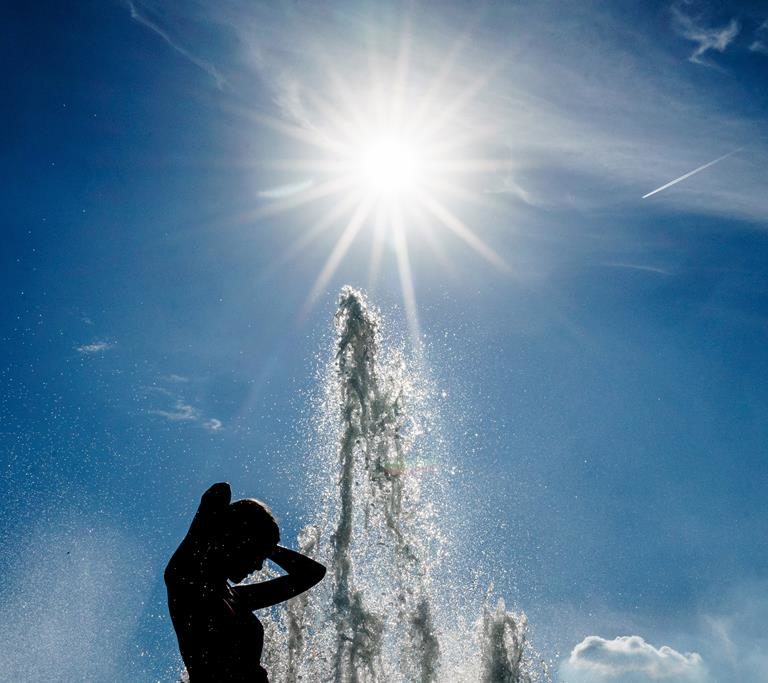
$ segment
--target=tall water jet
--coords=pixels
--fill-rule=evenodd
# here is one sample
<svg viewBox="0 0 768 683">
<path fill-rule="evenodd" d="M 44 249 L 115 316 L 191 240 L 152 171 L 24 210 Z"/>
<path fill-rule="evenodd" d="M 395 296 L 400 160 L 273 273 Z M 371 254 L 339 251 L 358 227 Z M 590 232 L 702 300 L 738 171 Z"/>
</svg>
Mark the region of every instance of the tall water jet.
<svg viewBox="0 0 768 683">
<path fill-rule="evenodd" d="M 380 317 L 360 292 L 346 286 L 340 294 L 335 320 L 335 346 L 333 360 L 326 371 L 316 417 L 316 447 L 312 497 L 318 497 L 315 522 L 302 530 L 297 541 L 301 551 L 328 565 L 328 577 L 315 589 L 275 608 L 264 618 L 265 646 L 262 661 L 273 683 L 292 683 L 296 681 L 351 683 L 417 681 L 424 683 L 440 682 L 525 683 L 546 678 L 527 644 L 525 618 L 506 610 L 502 601 L 490 608 L 490 595 L 483 604 L 473 604 L 465 586 L 435 585 L 435 576 L 450 546 L 436 507 L 446 484 L 439 470 L 425 467 L 424 448 L 440 449 L 433 431 L 439 418 L 426 373 L 406 366 L 404 352 L 382 341 Z M 476 609 L 477 619 L 466 618 L 467 609 Z"/>
</svg>

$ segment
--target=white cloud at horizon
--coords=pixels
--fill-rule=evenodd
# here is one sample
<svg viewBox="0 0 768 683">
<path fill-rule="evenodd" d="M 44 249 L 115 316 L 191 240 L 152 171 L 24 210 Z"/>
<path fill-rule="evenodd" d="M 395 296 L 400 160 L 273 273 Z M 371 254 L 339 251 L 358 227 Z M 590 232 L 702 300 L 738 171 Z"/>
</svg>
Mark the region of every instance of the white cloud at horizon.
<svg viewBox="0 0 768 683">
<path fill-rule="evenodd" d="M 744 580 L 728 586 L 717 585 L 709 595 L 699 597 L 699 602 L 671 621 L 638 612 L 617 612 L 598 603 L 591 605 L 588 613 L 568 605 L 557 605 L 556 609 L 545 613 L 550 620 L 557 618 L 575 638 L 558 645 L 566 654 L 559 666 L 560 680 L 566 683 L 719 683 L 727 681 L 768 681 L 768 638 L 764 626 L 768 618 L 768 580 Z M 583 633 L 644 633 L 631 649 L 626 639 L 595 636 L 584 638 Z M 672 677 L 649 677 L 642 670 L 655 662 Z M 622 664 L 638 666 L 641 670 L 621 675 L 616 673 Z M 682 672 L 679 676 L 671 675 L 678 663 Z M 690 654 L 696 654 L 702 659 L 699 665 Z M 598 665 L 607 666 L 601 673 Z"/>
<path fill-rule="evenodd" d="M 654 681 L 664 681 L 678 683 L 703 683 L 710 679 L 701 656 L 697 653 L 682 653 L 666 645 L 657 648 L 638 635 L 630 636 L 620 636 L 610 640 L 597 636 L 588 636 L 573 648 L 567 661 L 561 668 L 561 673 L 569 683 L 650 683 Z"/>
</svg>

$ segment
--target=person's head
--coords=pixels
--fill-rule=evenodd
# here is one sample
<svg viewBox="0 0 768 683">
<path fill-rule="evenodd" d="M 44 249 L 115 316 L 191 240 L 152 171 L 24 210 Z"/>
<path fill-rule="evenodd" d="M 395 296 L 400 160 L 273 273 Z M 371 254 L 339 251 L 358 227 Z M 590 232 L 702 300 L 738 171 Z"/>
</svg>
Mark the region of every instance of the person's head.
<svg viewBox="0 0 768 683">
<path fill-rule="evenodd" d="M 270 550 L 278 543 L 280 538 L 278 525 L 272 513 L 265 504 L 255 499 L 241 499 L 228 504 L 222 536 L 224 568 L 228 578 L 235 582 L 241 581 L 251 573 L 261 568 Z"/>
</svg>

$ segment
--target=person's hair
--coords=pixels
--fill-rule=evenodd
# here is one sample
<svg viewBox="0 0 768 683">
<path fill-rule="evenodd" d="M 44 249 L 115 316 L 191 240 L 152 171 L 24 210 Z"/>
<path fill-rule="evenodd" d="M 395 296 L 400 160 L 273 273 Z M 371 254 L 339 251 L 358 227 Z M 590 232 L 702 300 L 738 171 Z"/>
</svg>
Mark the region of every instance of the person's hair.
<svg viewBox="0 0 768 683">
<path fill-rule="evenodd" d="M 261 541 L 267 544 L 277 544 L 280 539 L 279 528 L 275 517 L 267 505 L 260 501 L 252 498 L 247 498 L 234 501 L 228 507 L 228 514 L 227 525 L 229 534 L 234 538 Z"/>
</svg>

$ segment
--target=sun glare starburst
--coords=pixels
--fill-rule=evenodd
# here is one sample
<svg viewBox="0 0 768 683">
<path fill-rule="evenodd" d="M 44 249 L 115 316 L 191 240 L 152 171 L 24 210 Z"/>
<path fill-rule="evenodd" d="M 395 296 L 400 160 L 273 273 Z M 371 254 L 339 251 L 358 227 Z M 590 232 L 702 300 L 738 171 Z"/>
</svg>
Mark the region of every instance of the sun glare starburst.
<svg viewBox="0 0 768 683">
<path fill-rule="evenodd" d="M 266 201 L 257 214 L 264 215 L 293 210 L 311 203 L 330 200 L 330 207 L 275 264 L 279 267 L 315 242 L 325 230 L 342 229 L 309 293 L 306 304 L 310 306 L 326 286 L 362 230 L 369 226 L 373 231 L 369 271 L 373 280 L 381 268 L 383 245 L 388 241 L 394 249 L 405 307 L 413 337 L 420 336 L 409 245 L 413 231 L 418 231 L 435 252 L 443 252 L 434 228 L 442 228 L 500 270 L 508 270 L 505 262 L 449 207 L 453 199 L 487 202 L 488 197 L 465 189 L 461 181 L 474 172 L 498 172 L 501 162 L 470 153 L 485 132 L 480 125 L 470 129 L 460 124 L 489 74 L 469 83 L 449 98 L 445 93 L 451 74 L 451 58 L 438 70 L 433 82 L 413 96 L 414 88 L 407 88 L 407 58 L 402 53 L 388 88 L 379 74 L 374 77 L 371 92 L 349 86 L 337 71 L 331 70 L 327 78 L 329 86 L 323 94 L 307 89 L 299 111 L 294 112 L 293 121 L 257 117 L 260 123 L 265 124 L 314 150 L 313 156 L 273 162 L 275 166 L 294 175 L 294 183 L 259 193 Z"/>
<path fill-rule="evenodd" d="M 359 173 L 359 181 L 364 189 L 381 199 L 401 196 L 417 189 L 423 181 L 426 170 L 426 160 L 423 151 L 416 142 L 396 132 L 376 132 L 368 139 L 360 142 L 355 164 Z"/>
</svg>

